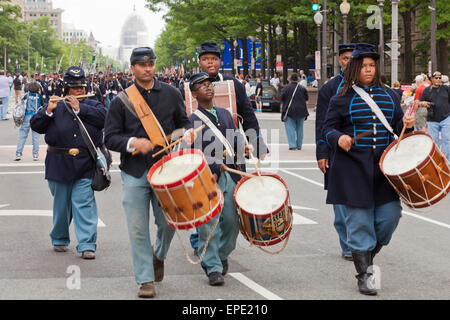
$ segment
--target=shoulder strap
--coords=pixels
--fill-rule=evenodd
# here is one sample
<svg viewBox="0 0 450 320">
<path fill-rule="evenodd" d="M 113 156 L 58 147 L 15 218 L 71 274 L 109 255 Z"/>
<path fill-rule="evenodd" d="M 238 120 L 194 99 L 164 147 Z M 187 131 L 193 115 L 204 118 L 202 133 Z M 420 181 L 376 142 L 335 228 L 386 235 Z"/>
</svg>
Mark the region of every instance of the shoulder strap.
<svg viewBox="0 0 450 320">
<path fill-rule="evenodd" d="M 220 141 L 225 147 L 225 148 L 227 152 L 230 157 L 234 157 L 234 153 L 233 148 L 230 143 L 223 135 L 217 127 L 213 124 L 211 120 L 198 109 L 193 113 L 197 116 L 212 130 L 214 134 Z"/>
<path fill-rule="evenodd" d="M 381 110 L 374 100 L 372 99 L 368 93 L 361 88 L 353 84 L 353 88 L 356 92 L 369 106 L 379 119 L 386 128 L 387 130 L 393 134 L 395 139 L 398 139 L 398 137 L 394 132 L 392 128 Z"/>
<path fill-rule="evenodd" d="M 291 98 L 285 114 L 284 119 L 284 120 L 286 119 L 292 103 L 294 97 L 298 88 L 299 84 L 299 82 L 298 82 Z"/>
<path fill-rule="evenodd" d="M 133 106 L 135 111 L 143 126 L 151 142 L 156 145 L 163 146 L 169 145 L 167 138 L 160 124 L 151 109 L 146 102 L 135 85 L 133 85 L 125 90 Z"/>
</svg>

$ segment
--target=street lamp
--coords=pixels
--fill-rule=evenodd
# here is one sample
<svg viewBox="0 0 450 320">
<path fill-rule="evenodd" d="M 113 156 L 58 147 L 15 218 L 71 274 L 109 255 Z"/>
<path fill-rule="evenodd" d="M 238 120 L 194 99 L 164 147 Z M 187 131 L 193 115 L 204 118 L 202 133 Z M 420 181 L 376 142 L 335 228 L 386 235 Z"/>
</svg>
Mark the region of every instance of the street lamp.
<svg viewBox="0 0 450 320">
<path fill-rule="evenodd" d="M 385 72 L 384 53 L 384 34 L 383 15 L 383 9 L 384 1 L 386 0 L 377 0 L 379 5 L 380 11 L 380 17 L 379 40 L 379 44 L 380 64 L 380 72 L 383 76 Z"/>
<path fill-rule="evenodd" d="M 343 29 L 343 42 L 346 43 L 347 43 L 348 39 L 348 37 L 347 17 L 350 11 L 350 4 L 346 1 L 348 0 L 343 0 L 345 1 L 340 4 L 340 11 L 343 17 L 344 26 Z"/>
</svg>

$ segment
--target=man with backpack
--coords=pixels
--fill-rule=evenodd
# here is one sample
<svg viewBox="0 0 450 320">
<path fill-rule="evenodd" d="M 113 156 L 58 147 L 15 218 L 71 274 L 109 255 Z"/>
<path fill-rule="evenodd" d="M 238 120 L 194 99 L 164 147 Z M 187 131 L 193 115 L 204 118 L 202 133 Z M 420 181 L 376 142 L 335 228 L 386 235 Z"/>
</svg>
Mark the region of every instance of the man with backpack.
<svg viewBox="0 0 450 320">
<path fill-rule="evenodd" d="M 37 82 L 33 82 L 29 84 L 29 92 L 24 96 L 23 100 L 24 106 L 25 104 L 24 116 L 20 127 L 20 131 L 18 143 L 16 151 L 16 156 L 15 161 L 20 161 L 22 157 L 22 153 L 30 130 L 30 121 L 32 117 L 37 111 L 41 106 L 43 102 L 41 94 L 40 86 Z M 40 134 L 32 130 L 33 159 L 35 161 L 39 161 L 39 150 Z M 20 123 L 20 119 L 17 119 L 14 115 L 14 120 L 16 123 L 16 125 Z"/>
</svg>

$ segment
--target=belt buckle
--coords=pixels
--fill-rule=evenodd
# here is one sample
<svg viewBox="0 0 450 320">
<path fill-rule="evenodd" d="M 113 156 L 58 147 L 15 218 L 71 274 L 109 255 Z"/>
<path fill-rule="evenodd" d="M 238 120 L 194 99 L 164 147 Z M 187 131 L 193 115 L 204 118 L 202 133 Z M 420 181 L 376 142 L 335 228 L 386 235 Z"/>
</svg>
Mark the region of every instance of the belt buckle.
<svg viewBox="0 0 450 320">
<path fill-rule="evenodd" d="M 81 151 L 77 148 L 71 148 L 73 149 L 69 149 L 68 153 L 70 153 L 68 154 L 74 157 L 77 156 L 80 152 Z"/>
</svg>

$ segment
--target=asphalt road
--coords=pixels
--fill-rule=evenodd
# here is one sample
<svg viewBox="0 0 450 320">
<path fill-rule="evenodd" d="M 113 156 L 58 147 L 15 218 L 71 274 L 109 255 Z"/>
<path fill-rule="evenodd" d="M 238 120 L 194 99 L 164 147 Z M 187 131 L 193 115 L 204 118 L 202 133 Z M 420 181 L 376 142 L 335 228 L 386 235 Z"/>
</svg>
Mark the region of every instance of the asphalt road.
<svg viewBox="0 0 450 320">
<path fill-rule="evenodd" d="M 448 247 L 450 240 L 450 196 L 425 212 L 416 212 L 406 209 L 390 245 L 382 249 L 376 261 L 381 277 L 379 293 L 376 297 L 362 296 L 357 290 L 354 265 L 341 258 L 337 235 L 334 229 L 332 207 L 325 204 L 326 192 L 322 189 L 323 177 L 315 163 L 314 128 L 314 113 L 305 124 L 304 148 L 300 151 L 289 151 L 284 129 L 280 121 L 280 113 L 258 113 L 261 127 L 266 131 L 272 154 L 262 165 L 263 170 L 277 173 L 287 182 L 295 215 L 294 226 L 286 248 L 280 254 L 268 254 L 251 245 L 239 234 L 237 247 L 230 257 L 230 268 L 223 287 L 211 287 L 201 268 L 188 262 L 183 249 L 192 257 L 188 238 L 191 231 L 180 231 L 181 242 L 175 235 L 167 258 L 164 282 L 156 283 L 157 300 L 278 300 L 381 300 L 450 299 L 450 253 Z M 84 261 L 75 251 L 76 239 L 71 225 L 71 244 L 67 253 L 57 253 L 52 250 L 49 235 L 52 225 L 52 199 L 44 175 L 45 144 L 42 138 L 40 160 L 33 163 L 31 155 L 31 137 L 29 137 L 22 162 L 13 162 L 18 135 L 12 120 L 0 122 L 0 248 L 0 299 L 86 300 L 137 300 L 137 286 L 134 279 L 126 222 L 121 202 L 122 194 L 120 175 L 116 162 L 112 168 L 113 183 L 109 189 L 96 195 L 99 212 L 98 247 L 95 261 Z M 151 233 L 154 240 L 155 230 L 152 222 Z M 269 249 L 280 249 L 279 244 Z"/>
</svg>

